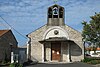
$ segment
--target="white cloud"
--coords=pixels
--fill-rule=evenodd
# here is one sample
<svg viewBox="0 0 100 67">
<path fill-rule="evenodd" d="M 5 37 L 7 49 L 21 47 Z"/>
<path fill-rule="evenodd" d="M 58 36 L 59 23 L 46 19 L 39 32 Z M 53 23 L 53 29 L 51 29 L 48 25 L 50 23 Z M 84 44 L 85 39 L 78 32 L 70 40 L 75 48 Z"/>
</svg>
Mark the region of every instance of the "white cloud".
<svg viewBox="0 0 100 67">
<path fill-rule="evenodd" d="M 16 29 L 23 34 L 24 34 L 24 35 L 29 33 L 29 32 L 34 30 L 47 23 L 47 9 L 48 7 L 53 5 L 54 4 L 53 0 L 0 0 L 0 15 L 10 24 Z M 93 0 L 58 0 L 57 4 L 58 4 L 64 7 L 65 9 L 65 20 L 66 24 L 67 24 L 75 29 L 79 30 L 80 32 L 82 28 L 81 22 L 84 21 L 82 20 L 88 21 L 90 20 L 89 16 L 94 15 L 95 12 L 100 12 L 100 3 L 99 5 L 100 1 L 100 0 L 95 0 L 97 1 Z M 25 41 L 23 37 L 23 40 L 20 35 L 16 34 L 16 32 L 14 32 L 15 35 L 20 42 L 21 38 L 24 42 Z M 0 20 L 2 20 L 1 18 Z"/>
</svg>

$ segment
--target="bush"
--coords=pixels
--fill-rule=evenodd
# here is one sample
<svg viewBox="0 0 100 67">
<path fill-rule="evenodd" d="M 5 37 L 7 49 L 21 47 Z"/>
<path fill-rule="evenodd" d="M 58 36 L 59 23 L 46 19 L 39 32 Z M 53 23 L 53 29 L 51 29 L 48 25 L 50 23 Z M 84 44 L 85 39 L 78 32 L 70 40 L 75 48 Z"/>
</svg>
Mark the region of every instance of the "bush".
<svg viewBox="0 0 100 67">
<path fill-rule="evenodd" d="M 95 60 L 90 63 L 92 64 L 100 64 L 100 60 Z"/>
<path fill-rule="evenodd" d="M 94 58 L 86 58 L 84 59 L 80 62 L 84 62 L 90 64 L 100 64 L 100 59 Z"/>
<path fill-rule="evenodd" d="M 84 62 L 89 62 L 93 59 L 87 58 L 85 58 L 81 61 Z"/>
<path fill-rule="evenodd" d="M 15 67 L 15 63 L 11 63 L 10 66 L 11 67 Z"/>
<path fill-rule="evenodd" d="M 97 64 L 99 62 L 97 60 L 93 60 L 89 63 L 93 64 Z"/>
</svg>

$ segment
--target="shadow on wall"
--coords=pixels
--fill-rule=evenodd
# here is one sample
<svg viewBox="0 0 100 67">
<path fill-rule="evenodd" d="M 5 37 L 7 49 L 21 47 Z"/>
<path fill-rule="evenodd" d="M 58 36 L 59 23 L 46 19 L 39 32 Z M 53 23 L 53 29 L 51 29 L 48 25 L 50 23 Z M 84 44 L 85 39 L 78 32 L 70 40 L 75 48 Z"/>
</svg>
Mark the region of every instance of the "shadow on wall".
<svg viewBox="0 0 100 67">
<path fill-rule="evenodd" d="M 31 57 L 32 58 L 32 60 L 31 59 L 28 59 L 29 60 L 23 63 L 23 66 L 26 67 L 26 66 L 31 66 L 31 65 L 37 64 L 39 62 L 35 58 Z M 34 59 L 34 60 L 33 60 Z"/>
<path fill-rule="evenodd" d="M 33 63 L 38 63 L 38 60 L 35 58 L 31 56 L 31 59 L 29 59 L 33 61 Z"/>
<path fill-rule="evenodd" d="M 75 42 L 71 42 L 70 45 L 71 49 L 70 47 L 71 52 L 71 56 L 78 56 L 82 55 L 82 48 L 81 50 L 80 46 L 78 46 Z"/>
</svg>

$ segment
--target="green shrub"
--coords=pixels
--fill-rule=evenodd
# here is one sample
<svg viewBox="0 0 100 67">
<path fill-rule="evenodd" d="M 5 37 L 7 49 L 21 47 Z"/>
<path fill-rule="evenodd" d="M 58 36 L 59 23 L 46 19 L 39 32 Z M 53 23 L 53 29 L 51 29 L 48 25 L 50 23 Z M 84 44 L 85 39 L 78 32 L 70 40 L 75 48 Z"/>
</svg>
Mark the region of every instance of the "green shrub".
<svg viewBox="0 0 100 67">
<path fill-rule="evenodd" d="M 22 63 L 21 65 L 20 63 L 18 67 L 23 67 Z"/>
<path fill-rule="evenodd" d="M 93 60 L 89 62 L 92 64 L 99 64 L 100 62 L 100 60 Z"/>
<path fill-rule="evenodd" d="M 11 63 L 10 66 L 11 67 L 15 67 L 15 63 Z"/>
<path fill-rule="evenodd" d="M 96 60 L 92 60 L 91 63 L 92 64 L 97 64 L 97 61 Z"/>
<path fill-rule="evenodd" d="M 84 59 L 80 62 L 84 62 L 90 64 L 100 64 L 100 59 L 94 58 L 86 58 Z"/>
<path fill-rule="evenodd" d="M 12 63 L 11 62 L 10 67 L 23 67 L 23 65 L 18 63 Z"/>
<path fill-rule="evenodd" d="M 81 61 L 84 62 L 89 62 L 93 59 L 87 58 L 85 58 Z"/>
</svg>

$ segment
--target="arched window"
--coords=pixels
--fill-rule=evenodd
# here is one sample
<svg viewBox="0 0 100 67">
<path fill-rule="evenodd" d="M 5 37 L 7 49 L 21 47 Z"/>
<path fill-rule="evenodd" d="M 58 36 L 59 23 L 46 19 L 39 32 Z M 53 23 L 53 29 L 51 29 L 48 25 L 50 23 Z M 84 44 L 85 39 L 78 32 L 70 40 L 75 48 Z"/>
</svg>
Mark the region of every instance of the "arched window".
<svg viewBox="0 0 100 67">
<path fill-rule="evenodd" d="M 48 10 L 48 18 L 52 18 L 52 9 L 50 7 Z"/>
<path fill-rule="evenodd" d="M 59 10 L 59 18 L 63 18 L 63 9 L 62 6 Z"/>
<path fill-rule="evenodd" d="M 53 9 L 53 15 L 58 15 L 58 9 L 59 8 L 55 7 Z"/>
<path fill-rule="evenodd" d="M 53 12 L 53 18 L 58 18 L 58 7 L 56 6 L 54 6 L 52 10 Z"/>
</svg>

